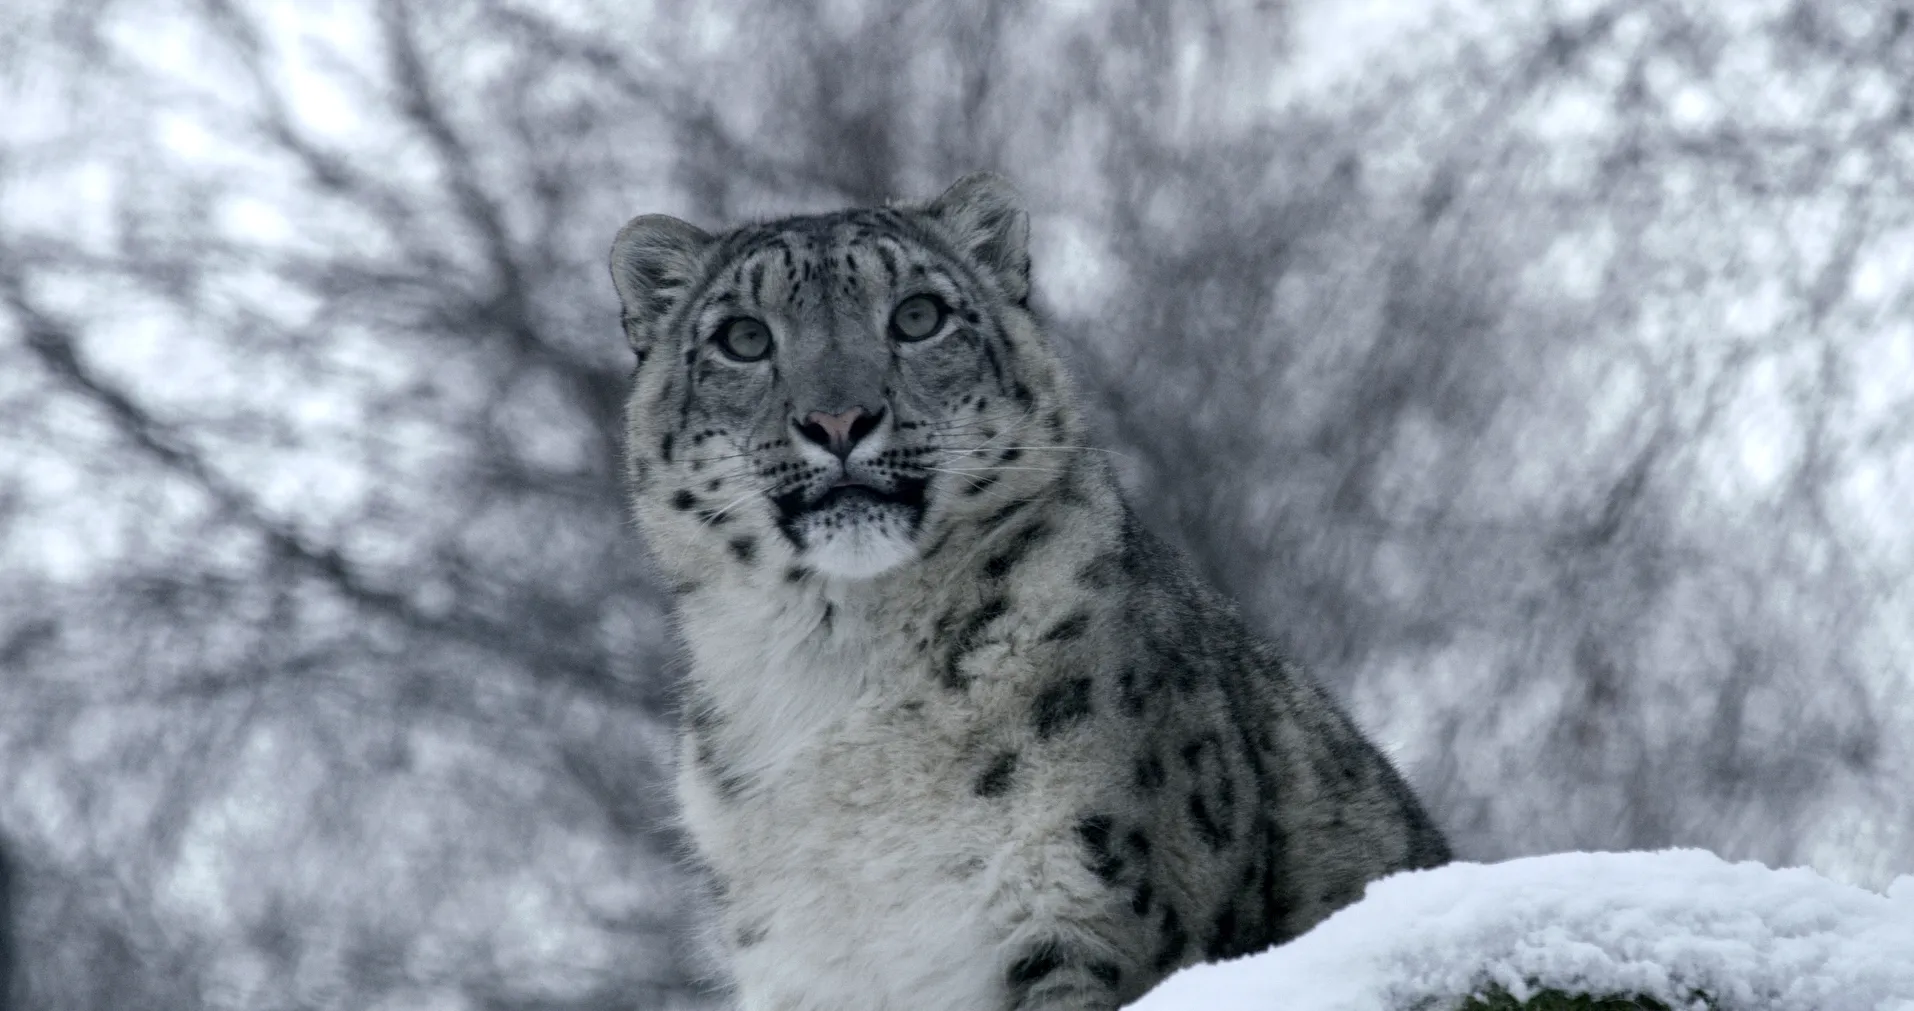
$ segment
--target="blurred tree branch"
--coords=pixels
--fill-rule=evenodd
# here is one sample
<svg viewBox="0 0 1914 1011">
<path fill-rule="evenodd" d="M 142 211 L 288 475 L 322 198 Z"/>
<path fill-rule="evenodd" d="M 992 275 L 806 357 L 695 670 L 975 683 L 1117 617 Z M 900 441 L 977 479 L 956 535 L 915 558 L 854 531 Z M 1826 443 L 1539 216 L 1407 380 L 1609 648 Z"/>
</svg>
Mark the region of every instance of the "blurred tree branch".
<svg viewBox="0 0 1914 1011">
<path fill-rule="evenodd" d="M 235 0 L 122 0 L 0 12 L 0 84 L 15 115 L 0 132 L 0 715 L 0 836 L 31 868 L 18 973 L 39 1007 L 695 1007 L 711 999 L 691 931 L 698 884 L 677 866 L 668 806 L 671 641 L 666 596 L 638 563 L 617 487 L 626 368 L 602 261 L 612 232 L 634 212 L 670 211 L 707 224 L 928 193 L 968 168 L 997 167 L 1027 188 L 1038 242 L 1037 291 L 1140 508 L 1382 734 L 1470 856 L 1674 843 L 1876 877 L 1905 867 L 1914 700 L 1905 689 L 1914 446 L 1904 365 L 1914 291 L 1896 269 L 1914 225 L 1909 5 L 1793 4 L 1769 14 L 1653 0 L 1508 4 L 1473 22 L 1445 4 L 1361 25 L 1338 3 L 1123 3 L 1082 10 L 1009 4 L 550 4 L 506 0 L 359 0 L 311 10 Z"/>
</svg>

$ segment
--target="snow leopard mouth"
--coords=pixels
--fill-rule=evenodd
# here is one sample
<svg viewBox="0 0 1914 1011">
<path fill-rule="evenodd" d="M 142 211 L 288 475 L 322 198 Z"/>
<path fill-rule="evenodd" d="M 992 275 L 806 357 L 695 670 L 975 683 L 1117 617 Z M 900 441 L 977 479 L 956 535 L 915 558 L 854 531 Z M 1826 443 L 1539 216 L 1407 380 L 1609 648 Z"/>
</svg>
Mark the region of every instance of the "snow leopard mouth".
<svg viewBox="0 0 1914 1011">
<path fill-rule="evenodd" d="M 874 521 L 895 521 L 901 518 L 913 535 L 924 515 L 928 482 L 922 479 L 897 479 L 890 490 L 848 479 L 841 479 L 819 495 L 808 497 L 801 491 L 790 492 L 772 499 L 784 532 L 796 543 L 803 544 L 801 529 L 816 526 L 839 527 Z"/>
<path fill-rule="evenodd" d="M 854 510 L 860 507 L 895 506 L 921 512 L 925 502 L 927 482 L 921 479 L 902 479 L 895 482 L 895 487 L 889 491 L 851 479 L 840 479 L 820 495 L 809 499 L 799 490 L 776 497 L 773 502 L 787 522 L 807 515 L 839 510 Z"/>
</svg>

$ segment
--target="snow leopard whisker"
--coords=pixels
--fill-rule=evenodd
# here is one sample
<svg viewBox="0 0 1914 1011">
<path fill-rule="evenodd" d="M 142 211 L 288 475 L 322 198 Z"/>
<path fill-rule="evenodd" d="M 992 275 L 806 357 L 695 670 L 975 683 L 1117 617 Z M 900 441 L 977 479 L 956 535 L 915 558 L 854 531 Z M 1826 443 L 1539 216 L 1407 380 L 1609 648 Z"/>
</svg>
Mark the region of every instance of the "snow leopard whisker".
<svg viewBox="0 0 1914 1011">
<path fill-rule="evenodd" d="M 1010 412 L 991 413 L 972 418 L 956 419 L 930 423 L 924 426 L 933 431 L 944 432 L 974 430 L 993 425 L 1009 425 L 1013 428 L 1027 422 L 1034 409 L 1027 409 L 1013 416 Z"/>
<path fill-rule="evenodd" d="M 949 474 L 960 478 L 967 482 L 970 487 L 975 488 L 987 487 L 989 483 L 986 479 L 990 472 L 983 470 L 965 470 L 945 468 L 928 467 L 923 469 L 931 472 Z"/>
<path fill-rule="evenodd" d="M 724 505 L 703 516 L 701 526 L 710 527 L 721 521 L 731 512 L 753 498 L 769 493 L 777 487 L 776 482 L 752 488 Z"/>
<path fill-rule="evenodd" d="M 679 462 L 690 464 L 709 464 L 744 458 L 753 458 L 759 456 L 765 449 L 757 448 L 734 453 L 709 456 L 685 456 L 679 458 Z"/>
<path fill-rule="evenodd" d="M 976 455 L 992 449 L 999 451 L 1041 452 L 1045 451 L 1066 452 L 1096 452 L 1125 458 L 1132 457 L 1131 453 L 1091 446 L 1073 445 L 1010 445 L 993 447 L 978 447 L 973 449 L 955 450 L 944 450 L 949 454 L 960 457 Z"/>
<path fill-rule="evenodd" d="M 1062 471 L 1062 467 L 1030 466 L 988 466 L 973 468 L 946 468 L 930 467 L 925 469 L 945 473 L 986 475 L 1009 471 L 1024 471 L 1055 474 Z"/>
<path fill-rule="evenodd" d="M 972 447 L 972 451 L 980 451 L 988 448 L 1000 439 L 1004 439 L 1015 433 L 1030 418 L 1030 412 L 1026 411 L 1015 421 L 1010 423 L 1001 431 L 988 437 L 984 442 L 975 447 Z M 939 434 L 947 437 L 952 434 L 966 434 L 962 433 L 941 432 Z"/>
</svg>

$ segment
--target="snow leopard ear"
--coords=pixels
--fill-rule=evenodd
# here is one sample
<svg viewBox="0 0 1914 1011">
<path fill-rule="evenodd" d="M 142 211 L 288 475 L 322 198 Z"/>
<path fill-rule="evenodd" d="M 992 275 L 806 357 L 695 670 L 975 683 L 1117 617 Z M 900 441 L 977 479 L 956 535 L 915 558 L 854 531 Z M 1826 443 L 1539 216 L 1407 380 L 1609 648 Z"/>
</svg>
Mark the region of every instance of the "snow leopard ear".
<svg viewBox="0 0 1914 1011">
<path fill-rule="evenodd" d="M 625 224 L 613 242 L 610 259 L 610 273 L 622 307 L 621 321 L 629 343 L 642 361 L 656 335 L 657 327 L 690 291 L 702 267 L 703 254 L 714 241 L 711 235 L 680 219 L 664 215 L 642 215 Z"/>
<path fill-rule="evenodd" d="M 957 243 L 959 249 L 994 274 L 1008 297 L 1021 304 L 1029 293 L 1028 218 L 1021 196 L 1007 179 L 993 172 L 977 171 L 960 178 L 940 196 L 923 207 L 923 213 L 942 225 Z"/>
</svg>

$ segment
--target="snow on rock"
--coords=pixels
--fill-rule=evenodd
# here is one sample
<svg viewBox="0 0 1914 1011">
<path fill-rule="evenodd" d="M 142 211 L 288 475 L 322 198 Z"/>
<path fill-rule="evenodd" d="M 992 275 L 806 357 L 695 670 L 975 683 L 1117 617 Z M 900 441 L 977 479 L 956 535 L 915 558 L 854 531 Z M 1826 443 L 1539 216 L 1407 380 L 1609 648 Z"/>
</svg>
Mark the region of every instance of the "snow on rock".
<svg viewBox="0 0 1914 1011">
<path fill-rule="evenodd" d="M 1753 862 L 1730 863 L 1703 850 L 1569 853 L 1400 874 L 1371 884 L 1363 898 L 1287 945 L 1236 961 L 1198 966 L 1177 973 L 1132 1006 L 1130 1011 L 1392 1011 L 1421 1007 L 1446 1011 L 1483 988 L 1498 985 L 1522 998 L 1536 985 L 1575 993 L 1647 995 L 1676 1008 L 1688 1008 L 1696 990 L 1713 996 L 1720 1011 L 1914 1011 L 1914 876 L 1901 877 L 1882 895 L 1831 881 L 1807 869 L 1774 870 Z"/>
</svg>

